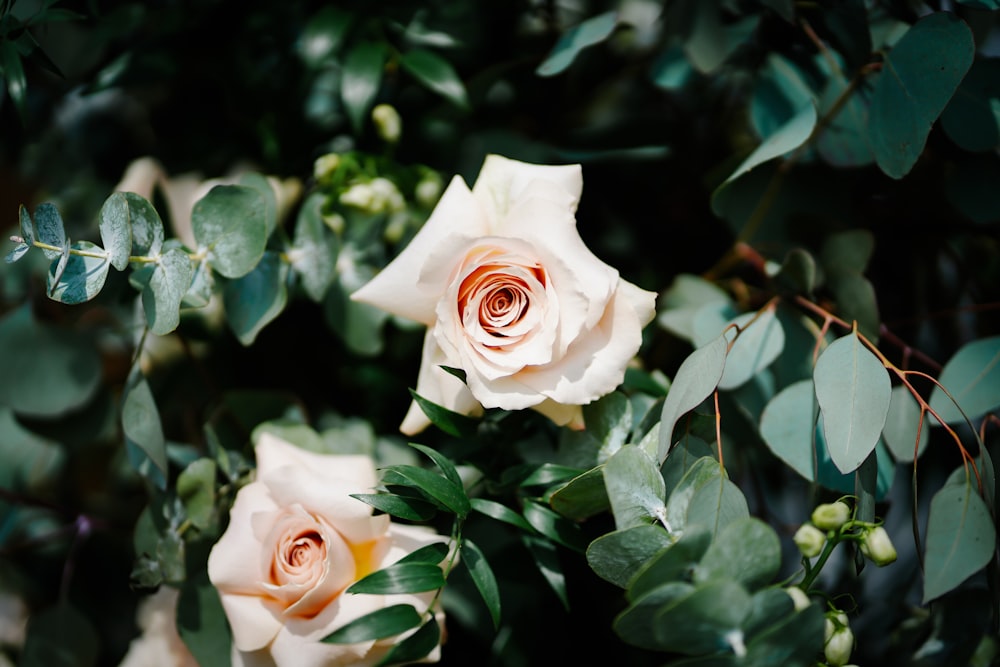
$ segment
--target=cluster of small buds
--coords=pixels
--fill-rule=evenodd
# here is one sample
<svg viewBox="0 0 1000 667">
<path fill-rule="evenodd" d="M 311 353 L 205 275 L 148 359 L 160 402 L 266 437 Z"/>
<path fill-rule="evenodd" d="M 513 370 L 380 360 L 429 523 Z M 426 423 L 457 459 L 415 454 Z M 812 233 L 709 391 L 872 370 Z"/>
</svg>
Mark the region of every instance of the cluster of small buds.
<svg viewBox="0 0 1000 667">
<path fill-rule="evenodd" d="M 846 667 L 854 647 L 855 638 L 849 626 L 847 615 L 841 611 L 833 610 L 826 614 L 824 633 L 824 655 L 827 662 L 831 667 Z"/>
<path fill-rule="evenodd" d="M 339 202 L 343 205 L 353 207 L 370 214 L 389 213 L 400 212 L 406 208 L 405 198 L 393 182 L 383 177 L 377 177 L 367 181 L 359 181 L 349 186 L 339 197 Z"/>
<path fill-rule="evenodd" d="M 852 511 L 845 501 L 839 500 L 832 503 L 824 503 L 817 506 L 812 513 L 809 521 L 801 525 L 793 539 L 803 556 L 807 558 L 812 558 L 819 555 L 831 533 L 838 530 L 851 519 Z"/>
</svg>

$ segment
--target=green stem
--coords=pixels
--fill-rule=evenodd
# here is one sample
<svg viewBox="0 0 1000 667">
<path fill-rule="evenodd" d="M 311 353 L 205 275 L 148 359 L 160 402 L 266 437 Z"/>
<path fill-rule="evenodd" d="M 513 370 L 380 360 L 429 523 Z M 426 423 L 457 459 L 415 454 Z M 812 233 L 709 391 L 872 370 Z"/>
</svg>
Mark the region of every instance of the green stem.
<svg viewBox="0 0 1000 667">
<path fill-rule="evenodd" d="M 839 541 L 838 539 L 828 539 L 823 550 L 815 563 L 807 571 L 806 575 L 800 585 L 804 592 L 808 592 L 817 577 Z"/>
</svg>

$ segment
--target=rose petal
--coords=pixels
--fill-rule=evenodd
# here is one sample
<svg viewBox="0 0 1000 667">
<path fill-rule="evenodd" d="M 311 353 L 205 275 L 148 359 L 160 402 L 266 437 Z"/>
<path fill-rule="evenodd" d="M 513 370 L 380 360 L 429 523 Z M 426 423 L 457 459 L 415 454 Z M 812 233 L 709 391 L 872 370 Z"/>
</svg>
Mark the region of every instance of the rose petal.
<svg viewBox="0 0 1000 667">
<path fill-rule="evenodd" d="M 343 645 L 318 643 L 321 639 L 335 630 L 352 621 L 385 606 L 385 596 L 343 594 L 312 619 L 290 618 L 275 638 L 271 646 L 271 653 L 278 667 L 326 667 L 330 665 L 370 664 L 362 661 L 373 645 L 374 641 Z"/>
<path fill-rule="evenodd" d="M 455 237 L 471 239 L 487 233 L 487 221 L 472 194 L 460 177 L 454 177 L 430 217 L 402 252 L 370 281 L 352 294 L 351 299 L 374 305 L 396 315 L 430 325 L 434 320 L 435 306 L 443 290 L 416 280 L 425 265 L 428 256 L 442 243 L 452 243 Z"/>
<path fill-rule="evenodd" d="M 259 559 L 247 555 L 260 553 L 260 542 L 254 533 L 254 516 L 260 516 L 256 523 L 272 521 L 278 506 L 274 501 L 267 487 L 259 482 L 253 482 L 240 489 L 230 511 L 229 526 L 213 547 L 208 558 L 208 574 L 211 581 L 221 592 L 253 594 L 259 590 L 258 585 L 264 578 Z"/>
<path fill-rule="evenodd" d="M 259 437 L 255 447 L 258 475 L 258 479 L 273 469 L 286 465 L 295 465 L 315 471 L 319 476 L 352 480 L 357 487 L 368 490 L 378 482 L 372 458 L 360 455 L 334 455 L 314 453 L 287 442 L 270 433 L 265 432 Z"/>
<path fill-rule="evenodd" d="M 277 667 L 274 660 L 271 656 L 269 648 L 266 647 L 256 651 L 240 651 L 233 643 L 231 651 L 231 667 Z"/>
<path fill-rule="evenodd" d="M 450 363 L 435 339 L 433 329 L 428 329 L 424 341 L 422 361 L 418 376 L 416 391 L 420 396 L 436 404 L 461 414 L 472 415 L 481 413 L 481 406 L 472 395 L 467 386 L 461 380 L 440 368 L 441 365 L 455 366 L 459 363 L 457 359 Z M 401 432 L 407 435 L 413 435 L 420 432 L 431 423 L 417 403 L 413 401 L 400 427 Z"/>
<path fill-rule="evenodd" d="M 582 173 L 580 165 L 543 165 L 529 164 L 492 154 L 487 156 L 478 176 L 472 192 L 483 208 L 490 221 L 490 233 L 508 235 L 505 229 L 511 205 L 523 197 L 528 186 L 543 187 L 544 195 L 536 192 L 535 196 L 544 196 L 572 213 L 576 210 L 582 190 Z"/>
<path fill-rule="evenodd" d="M 253 651 L 268 645 L 283 627 L 283 623 L 273 602 L 257 595 L 228 594 L 220 591 L 220 599 L 232 631 L 234 644 L 242 651 Z"/>
<path fill-rule="evenodd" d="M 581 430 L 585 427 L 581 405 L 569 405 L 558 403 L 549 398 L 536 405 L 531 408 L 544 415 L 557 425 L 566 426 L 575 430 Z"/>
</svg>

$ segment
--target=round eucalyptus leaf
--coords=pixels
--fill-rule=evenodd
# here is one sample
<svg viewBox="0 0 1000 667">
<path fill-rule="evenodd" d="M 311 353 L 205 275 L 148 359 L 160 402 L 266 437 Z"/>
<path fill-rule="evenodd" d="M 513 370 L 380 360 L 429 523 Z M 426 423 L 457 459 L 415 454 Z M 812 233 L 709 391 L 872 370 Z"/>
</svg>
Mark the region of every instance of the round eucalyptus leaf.
<svg viewBox="0 0 1000 667">
<path fill-rule="evenodd" d="M 964 423 L 965 417 L 975 419 L 1000 406 L 1000 335 L 969 342 L 959 349 L 945 365 L 938 378 L 939 385 L 935 385 L 930 397 L 930 406 L 944 422 L 949 424 Z"/>
<path fill-rule="evenodd" d="M 172 248 L 159 256 L 142 294 L 141 298 L 146 320 L 151 332 L 158 335 L 164 335 L 176 329 L 180 320 L 179 312 L 182 300 L 190 287 L 194 270 L 189 255 L 181 248 Z"/>
<path fill-rule="evenodd" d="M 99 229 L 103 245 L 107 252 L 111 265 L 118 270 L 124 270 L 128 265 L 132 247 L 132 227 L 129 201 L 125 193 L 116 192 L 106 199 L 99 213 Z"/>
<path fill-rule="evenodd" d="M 751 596 L 739 583 L 725 578 L 699 586 L 688 595 L 673 603 L 662 606 L 650 620 L 653 626 L 657 649 L 691 655 L 719 652 L 731 647 L 735 637 L 742 637 L 741 625 L 751 610 Z"/>
<path fill-rule="evenodd" d="M 749 590 L 756 590 L 768 584 L 777 574 L 781 564 L 781 545 L 777 534 L 769 525 L 754 517 L 747 517 L 731 523 L 718 533 L 717 537 L 711 544 L 694 573 L 695 582 L 704 582 L 729 578 L 743 585 Z"/>
<path fill-rule="evenodd" d="M 657 552 L 673 543 L 672 537 L 659 525 L 645 525 L 605 534 L 591 542 L 586 551 L 586 559 L 592 570 L 600 577 L 622 588 L 626 587 L 633 574 L 648 562 Z"/>
<path fill-rule="evenodd" d="M 363 127 L 369 110 L 377 95 L 381 85 L 386 54 L 385 45 L 380 42 L 363 41 L 356 44 L 349 50 L 344 60 L 340 92 L 354 131 L 359 133 Z"/>
<path fill-rule="evenodd" d="M 921 412 L 920 407 L 910 390 L 901 385 L 892 388 L 890 404 L 883 432 L 883 439 L 897 462 L 909 463 L 922 454 L 928 443 L 931 420 L 926 415 L 921 426 L 920 422 Z"/>
<path fill-rule="evenodd" d="M 250 272 L 257 264 L 263 255 L 267 239 L 267 207 L 259 192 L 253 188 L 243 185 L 217 185 L 196 203 L 192 211 L 192 229 L 196 240 L 200 246 L 207 248 L 212 266 L 218 273 L 228 278 L 238 278 Z"/>
<path fill-rule="evenodd" d="M 47 277 L 47 288 L 51 299 L 70 305 L 86 302 L 99 294 L 105 283 L 110 267 L 108 256 L 100 247 L 87 241 L 80 241 L 72 244 L 71 249 L 85 254 L 68 253 L 61 274 L 57 280 L 55 274 L 55 263 L 51 264 Z"/>
<path fill-rule="evenodd" d="M 135 256 L 155 257 L 160 253 L 164 242 L 164 228 L 161 218 L 150 202 L 140 195 L 133 192 L 123 192 L 124 202 L 121 198 L 113 200 L 113 205 L 115 209 L 114 215 L 122 217 L 130 228 L 131 236 L 131 248 L 130 253 Z M 122 224 L 116 221 L 115 225 Z"/>
<path fill-rule="evenodd" d="M 60 249 L 66 245 L 67 239 L 63 221 L 59 212 L 54 204 L 47 202 L 37 205 L 34 216 L 34 233 L 37 241 Z M 42 250 L 48 259 L 57 259 L 60 255 L 61 251 L 46 248 Z"/>
<path fill-rule="evenodd" d="M 605 462 L 603 474 L 605 486 L 617 529 L 623 530 L 631 527 L 653 523 L 666 515 L 664 481 L 657 464 L 645 451 L 634 445 L 625 445 Z"/>
<path fill-rule="evenodd" d="M 261 330 L 281 313 L 287 302 L 287 288 L 288 264 L 282 260 L 277 253 L 267 252 L 250 272 L 238 279 L 227 283 L 223 292 L 223 300 L 227 321 L 231 329 L 244 346 L 251 345 Z"/>
</svg>

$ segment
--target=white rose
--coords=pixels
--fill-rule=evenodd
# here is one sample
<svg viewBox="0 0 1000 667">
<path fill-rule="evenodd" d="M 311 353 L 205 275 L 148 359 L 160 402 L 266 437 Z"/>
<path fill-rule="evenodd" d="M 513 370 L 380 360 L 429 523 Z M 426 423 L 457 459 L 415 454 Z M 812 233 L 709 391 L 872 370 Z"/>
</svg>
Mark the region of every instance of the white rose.
<svg viewBox="0 0 1000 667">
<path fill-rule="evenodd" d="M 582 189 L 580 165 L 546 166 L 528 164 L 493 155 L 488 156 L 472 190 L 458 177 L 453 179 L 425 225 L 398 257 L 351 297 L 428 326 L 416 392 L 428 400 L 460 413 L 477 414 L 483 407 L 513 410 L 532 407 L 560 424 L 582 425 L 581 407 L 612 391 L 623 381 L 625 368 L 640 347 L 642 330 L 655 314 L 655 295 L 621 279 L 617 271 L 597 258 L 584 244 L 576 228 L 575 213 Z M 400 427 L 405 434 L 417 433 L 430 423 L 415 402 Z M 444 365 L 465 370 L 467 384 L 440 368 Z"/>
<path fill-rule="evenodd" d="M 425 528 L 392 523 L 388 515 L 373 516 L 372 508 L 349 494 L 371 492 L 377 481 L 373 461 L 368 456 L 315 454 L 298 448 L 266 433 L 256 445 L 257 478 L 238 492 L 231 510 L 229 526 L 212 550 L 208 562 L 209 578 L 218 590 L 233 634 L 233 666 L 266 665 L 305 667 L 331 667 L 335 665 L 375 665 L 395 643 L 396 638 L 353 644 L 328 644 L 318 641 L 334 630 L 359 617 L 392 604 L 412 604 L 420 614 L 427 611 L 435 592 L 403 595 L 344 594 L 344 590 L 359 579 L 428 544 L 446 539 Z M 439 646 L 426 660 L 435 662 L 439 657 Z M 437 623 L 443 623 L 443 614 L 436 612 Z"/>
<path fill-rule="evenodd" d="M 163 585 L 158 591 L 142 600 L 137 608 L 136 618 L 142 634 L 131 642 L 128 650 L 119 667 L 198 667 L 198 663 L 178 634 L 175 620 L 179 593 L 177 589 Z"/>
</svg>

